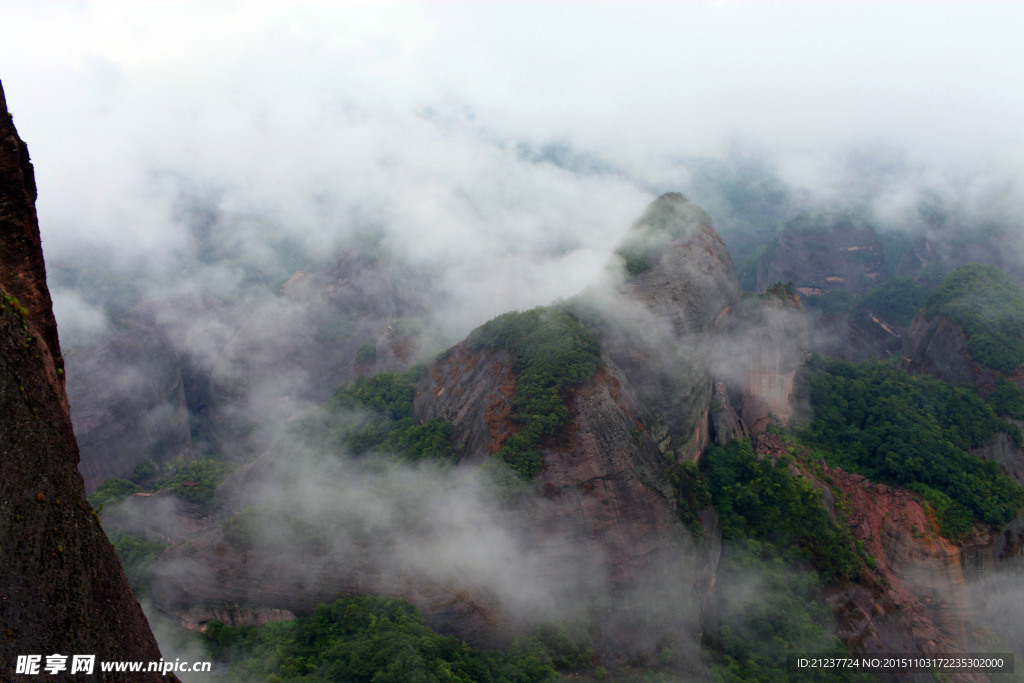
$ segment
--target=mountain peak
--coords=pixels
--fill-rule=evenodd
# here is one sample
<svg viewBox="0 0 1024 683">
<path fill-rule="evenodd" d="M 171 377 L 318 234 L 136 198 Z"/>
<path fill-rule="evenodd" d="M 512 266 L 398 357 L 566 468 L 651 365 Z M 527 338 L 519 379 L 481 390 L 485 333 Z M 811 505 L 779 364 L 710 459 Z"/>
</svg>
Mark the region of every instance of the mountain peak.
<svg viewBox="0 0 1024 683">
<path fill-rule="evenodd" d="M 625 293 L 671 321 L 678 332 L 707 330 L 725 309 L 739 297 L 739 287 L 735 270 L 727 248 L 705 212 L 681 193 L 672 192 L 664 194 L 652 202 L 631 228 L 622 244 L 615 252 L 617 258 L 612 264 L 613 273 L 619 264 L 625 272 Z"/>
</svg>

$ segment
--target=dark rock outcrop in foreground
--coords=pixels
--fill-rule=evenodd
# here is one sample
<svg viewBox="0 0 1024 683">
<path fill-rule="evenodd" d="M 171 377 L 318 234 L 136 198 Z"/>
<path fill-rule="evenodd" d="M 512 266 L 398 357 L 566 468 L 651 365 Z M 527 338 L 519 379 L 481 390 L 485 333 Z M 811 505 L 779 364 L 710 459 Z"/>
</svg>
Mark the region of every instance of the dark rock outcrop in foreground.
<svg viewBox="0 0 1024 683">
<path fill-rule="evenodd" d="M 68 655 L 95 654 L 98 662 L 105 660 L 160 660 L 160 652 L 141 608 L 130 589 L 117 556 L 86 501 L 82 479 L 77 470 L 79 454 L 69 414 L 60 347 L 48 289 L 35 209 L 36 187 L 27 149 L 16 133 L 0 87 L 0 326 L 0 537 L 4 548 L 0 557 L 0 672 L 13 673 L 17 655 Z M 156 674 L 132 674 L 132 680 L 162 679 Z M 65 671 L 56 678 L 82 678 Z"/>
</svg>

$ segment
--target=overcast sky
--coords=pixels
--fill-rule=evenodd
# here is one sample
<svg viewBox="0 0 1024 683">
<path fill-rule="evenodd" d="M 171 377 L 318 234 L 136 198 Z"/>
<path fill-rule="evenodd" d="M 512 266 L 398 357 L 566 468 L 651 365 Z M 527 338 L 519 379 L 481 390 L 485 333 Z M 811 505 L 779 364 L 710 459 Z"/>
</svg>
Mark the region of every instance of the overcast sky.
<svg viewBox="0 0 1024 683">
<path fill-rule="evenodd" d="M 496 263 L 547 255 L 509 303 L 527 305 L 574 292 L 590 279 L 653 194 L 686 184 L 679 157 L 718 153 L 736 139 L 769 153 L 787 179 L 814 185 L 846 145 L 871 143 L 906 149 L 911 159 L 962 172 L 1017 173 L 1024 157 L 1024 3 L 592 2 L 543 3 L 151 2 L 44 2 L 0 1 L 0 75 L 11 111 L 36 163 L 44 247 L 57 258 L 86 240 L 115 243 L 128 260 L 146 260 L 188 245 L 177 207 L 184 190 L 215 198 L 224 216 L 259 216 L 318 249 L 355 222 L 386 225 L 390 240 L 427 260 L 463 254 L 465 279 L 509 276 Z M 523 153 L 553 143 L 576 150 L 586 162 L 568 171 Z"/>
</svg>

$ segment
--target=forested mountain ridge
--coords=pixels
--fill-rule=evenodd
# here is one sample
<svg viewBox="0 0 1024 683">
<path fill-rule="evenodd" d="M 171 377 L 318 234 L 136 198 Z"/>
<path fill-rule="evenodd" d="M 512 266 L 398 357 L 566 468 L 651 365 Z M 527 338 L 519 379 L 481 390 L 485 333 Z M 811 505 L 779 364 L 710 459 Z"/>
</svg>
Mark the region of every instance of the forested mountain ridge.
<svg viewBox="0 0 1024 683">
<path fill-rule="evenodd" d="M 534 309 L 502 313 L 455 344 L 440 341 L 431 304 L 446 296 L 423 270 L 398 262 L 374 239 L 353 240 L 342 253 L 301 265 L 283 256 L 273 276 L 257 272 L 246 296 L 233 301 L 207 295 L 143 300 L 110 312 L 119 323 L 75 355 L 79 428 L 88 436 L 91 498 L 128 570 L 128 579 L 158 617 L 204 632 L 205 651 L 228 667 L 224 677 L 397 677 L 417 669 L 485 680 L 541 680 L 576 672 L 595 678 L 793 680 L 785 652 L 918 653 L 1004 651 L 1019 641 L 1011 605 L 1024 546 L 1021 361 L 1021 289 L 995 266 L 963 266 L 945 277 L 890 277 L 885 243 L 857 212 L 797 212 L 759 255 L 766 274 L 782 253 L 788 270 L 756 292 L 742 292 L 730 252 L 706 212 L 680 193 L 656 198 L 627 233 L 598 279 L 577 296 Z M 113 619 L 116 643 L 142 660 L 160 655 L 91 514 L 76 477 L 62 363 L 30 207 L 35 190 L 27 154 L 11 128 L 4 213 L 4 279 L 5 437 L 13 444 L 4 521 L 14 542 L 9 584 L 22 591 L 27 576 L 82 575 L 85 602 L 47 596 L 37 602 L 62 614 L 4 613 L 12 632 L 33 646 L 56 634 L 84 647 L 88 593 L 130 601 Z M 957 341 L 938 364 L 917 340 L 931 324 L 946 324 Z M 814 349 L 856 358 L 892 356 L 901 343 L 912 375 L 888 362 L 846 363 L 807 354 Z M 51 523 L 77 530 L 48 539 L 31 530 Z M 956 362 L 968 368 L 972 387 L 954 386 Z M 46 461 L 61 472 L 36 487 Z M 45 560 L 42 570 L 24 564 L 25 557 Z M 114 376 L 106 391 L 89 390 Z"/>
<path fill-rule="evenodd" d="M 110 499 L 109 525 L 125 533 L 162 540 L 140 570 L 158 607 L 194 628 L 217 622 L 239 626 L 293 618 L 342 596 L 366 592 L 398 597 L 417 605 L 429 625 L 481 647 L 505 647 L 543 618 L 584 629 L 583 646 L 602 667 L 624 672 L 636 667 L 684 676 L 786 676 L 784 657 L 743 643 L 778 630 L 789 646 L 883 653 L 895 643 L 909 652 L 932 653 L 999 646 L 999 637 L 978 630 L 992 603 L 978 600 L 981 572 L 1019 563 L 1021 489 L 977 456 L 992 439 L 1008 439 L 1006 458 L 1020 459 L 1019 432 L 999 404 L 936 380 L 913 383 L 914 405 L 945 405 L 935 442 L 907 437 L 943 456 L 945 479 L 919 477 L 929 470 L 900 438 L 937 417 L 901 408 L 895 396 L 860 396 L 864 386 L 909 392 L 910 376 L 889 366 L 804 364 L 819 321 L 792 284 L 778 283 L 763 294 L 740 294 L 728 252 L 704 213 L 680 194 L 657 199 L 626 237 L 600 280 L 577 297 L 543 308 L 500 315 L 430 362 L 402 372 L 370 374 L 345 387 L 253 462 L 239 467 L 207 498 L 190 507 L 174 501 L 195 488 Z M 500 585 L 484 578 L 492 569 L 471 562 L 453 578 L 450 562 L 407 550 L 426 542 L 445 544 L 454 560 L 473 542 L 464 520 L 436 517 L 435 496 L 449 496 L 455 509 L 471 509 L 483 529 L 515 529 L 513 544 L 537 565 L 510 561 Z M 375 521 L 344 501 L 369 488 L 371 509 L 401 506 L 401 520 Z M 753 576 L 771 586 L 757 605 L 744 608 L 728 596 Z M 909 420 L 906 426 L 857 436 L 867 413 L 857 405 L 875 406 L 874 426 Z M 843 448 L 860 442 L 887 454 L 886 470 Z M 394 484 L 405 462 L 417 462 L 419 484 Z M 519 592 L 523 580 L 551 602 L 545 609 Z M 457 479 L 459 494 L 445 472 L 482 472 L 484 479 Z M 384 450 L 397 458 L 381 470 L 371 456 Z M 796 430 L 783 438 L 768 433 L 790 423 Z M 757 525 L 779 515 L 778 528 Z M 338 453 L 354 454 L 354 462 L 336 461 Z M 823 383 L 849 375 L 853 383 Z M 980 414 L 991 428 L 978 432 Z"/>
<path fill-rule="evenodd" d="M 974 385 L 987 397 L 1001 385 L 1009 381 L 1021 389 L 1024 385 L 1024 297 L 1019 286 L 994 265 L 970 264 L 957 268 L 933 291 L 915 318 L 907 335 L 901 366 L 914 373 L 928 373 L 953 383 L 968 383 Z M 1024 417 L 1018 410 L 1015 417 Z"/>
</svg>

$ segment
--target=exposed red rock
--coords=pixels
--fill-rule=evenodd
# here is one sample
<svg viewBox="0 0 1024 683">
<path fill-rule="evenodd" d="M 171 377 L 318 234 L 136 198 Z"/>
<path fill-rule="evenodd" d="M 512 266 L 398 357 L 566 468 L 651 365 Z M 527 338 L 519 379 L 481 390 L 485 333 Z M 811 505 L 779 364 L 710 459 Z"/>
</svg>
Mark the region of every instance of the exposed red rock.
<svg viewBox="0 0 1024 683">
<path fill-rule="evenodd" d="M 848 524 L 854 538 L 861 542 L 876 566 L 863 566 L 858 579 L 830 587 L 827 600 L 837 614 L 837 634 L 854 653 L 868 655 L 899 652 L 925 655 L 971 652 L 969 630 L 974 617 L 964 569 L 964 556 L 991 545 L 991 533 L 981 525 L 976 525 L 973 535 L 958 546 L 940 536 L 935 518 L 918 495 L 904 489 L 872 482 L 865 477 L 820 463 L 820 470 L 798 460 L 792 473 L 804 477 L 822 491 L 824 504 L 838 521 Z M 791 451 L 792 444 L 776 433 L 756 434 L 751 443 L 756 453 L 775 459 Z M 963 673 L 953 678 L 959 681 L 984 681 L 986 677 Z"/>
<path fill-rule="evenodd" d="M 840 613 L 844 637 L 855 651 L 870 653 L 892 652 L 894 639 L 910 648 L 903 651 L 927 654 L 965 651 L 967 644 L 965 625 L 968 615 L 967 597 L 960 560 L 960 548 L 939 535 L 934 517 L 923 506 L 919 496 L 906 490 L 868 481 L 865 477 L 824 465 L 823 478 L 832 480 L 848 506 L 850 529 L 874 559 L 879 580 L 874 591 L 852 586 L 837 591 L 832 598 Z M 866 611 L 859 602 L 870 600 L 871 608 Z"/>
<path fill-rule="evenodd" d="M 511 369 L 511 355 L 504 349 L 473 351 L 464 342 L 455 346 L 442 358 L 435 362 L 418 383 L 415 390 L 414 411 L 417 420 L 426 421 L 436 417 L 464 426 L 453 434 L 453 447 L 463 461 L 478 464 L 501 449 L 506 439 L 518 430 L 518 425 L 512 418 L 511 396 L 514 392 L 516 378 Z"/>
</svg>

